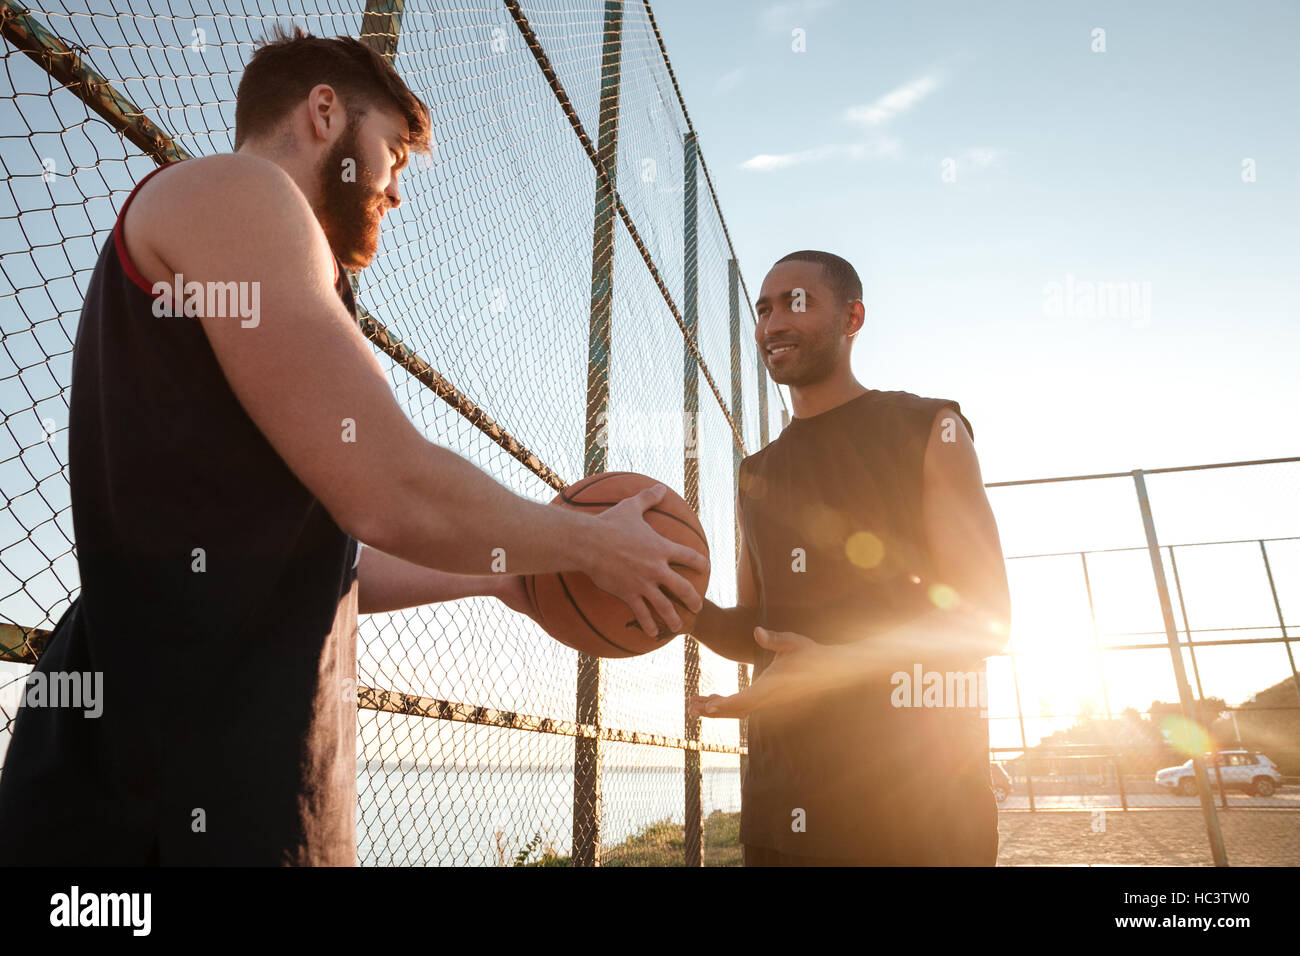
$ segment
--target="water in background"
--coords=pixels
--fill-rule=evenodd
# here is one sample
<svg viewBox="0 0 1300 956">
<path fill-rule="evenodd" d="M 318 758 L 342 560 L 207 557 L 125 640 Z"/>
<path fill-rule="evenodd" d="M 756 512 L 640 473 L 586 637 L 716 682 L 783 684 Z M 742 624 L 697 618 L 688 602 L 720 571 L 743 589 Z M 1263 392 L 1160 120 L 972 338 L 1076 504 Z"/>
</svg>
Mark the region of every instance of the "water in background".
<svg viewBox="0 0 1300 956">
<path fill-rule="evenodd" d="M 573 779 L 572 767 L 433 767 L 404 763 L 358 765 L 359 814 L 358 823 L 358 861 L 365 866 L 444 865 L 494 866 L 503 858 L 507 865 L 538 834 L 564 856 L 571 850 Z M 603 767 L 601 773 L 602 803 L 602 846 L 607 848 L 630 837 L 652 823 L 667 819 L 680 823 L 684 820 L 684 785 L 681 767 Z M 740 811 L 740 767 L 704 767 L 702 801 L 705 816 L 715 810 Z"/>
</svg>

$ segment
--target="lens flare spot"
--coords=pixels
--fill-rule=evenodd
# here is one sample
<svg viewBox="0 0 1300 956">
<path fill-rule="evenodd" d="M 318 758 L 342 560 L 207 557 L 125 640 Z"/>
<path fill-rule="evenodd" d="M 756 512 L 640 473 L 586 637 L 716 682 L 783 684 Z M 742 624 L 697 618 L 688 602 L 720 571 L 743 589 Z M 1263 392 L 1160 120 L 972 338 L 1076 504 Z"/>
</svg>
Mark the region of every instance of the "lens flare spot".
<svg viewBox="0 0 1300 956">
<path fill-rule="evenodd" d="M 858 567 L 869 570 L 879 566 L 884 557 L 885 547 L 879 537 L 869 531 L 860 531 L 851 535 L 845 543 L 845 551 L 849 560 Z"/>
<path fill-rule="evenodd" d="M 955 607 L 960 599 L 957 592 L 949 586 L 936 582 L 929 587 L 928 594 L 931 603 L 941 610 L 949 610 Z"/>
<path fill-rule="evenodd" d="M 1160 726 L 1161 732 L 1171 745 L 1182 753 L 1191 756 L 1205 753 L 1212 749 L 1212 742 L 1209 734 L 1201 725 L 1177 715 L 1169 715 L 1162 720 Z"/>
</svg>

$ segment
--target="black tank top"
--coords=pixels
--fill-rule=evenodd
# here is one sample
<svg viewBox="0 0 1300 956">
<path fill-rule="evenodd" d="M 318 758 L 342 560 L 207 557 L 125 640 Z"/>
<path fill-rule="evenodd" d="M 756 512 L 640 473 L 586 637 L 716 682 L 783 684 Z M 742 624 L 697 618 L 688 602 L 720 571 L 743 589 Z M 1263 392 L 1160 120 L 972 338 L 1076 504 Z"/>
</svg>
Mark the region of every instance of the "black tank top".
<svg viewBox="0 0 1300 956">
<path fill-rule="evenodd" d="M 95 719 L 74 708 L 20 707 L 0 780 L 0 819 L 22 823 L 0 827 L 0 863 L 144 863 L 154 844 L 162 864 L 356 864 L 356 544 L 295 477 L 245 412 L 227 383 L 197 317 L 154 317 L 152 288 L 129 260 L 122 234 L 123 217 L 134 193 L 164 165 L 136 185 L 101 252 L 88 287 L 75 343 L 69 407 L 69 479 L 81 592 L 60 620 L 35 671 L 102 674 L 102 715 Z M 337 293 L 355 316 L 351 287 L 335 260 Z"/>
<path fill-rule="evenodd" d="M 794 419 L 772 443 L 740 463 L 741 519 L 759 594 L 758 623 L 771 630 L 798 632 L 824 644 L 861 641 L 931 610 L 932 563 L 921 513 L 923 466 L 930 431 L 940 409 L 954 409 L 973 437 L 973 430 L 955 401 L 870 390 L 820 415 Z M 970 840 L 996 839 L 996 808 L 988 783 L 988 733 L 978 710 L 896 708 L 890 705 L 892 686 L 887 677 L 795 707 L 763 708 L 749 716 L 749 766 L 743 784 L 741 842 L 801 856 L 880 862 L 941 862 L 968 852 Z M 758 647 L 755 676 L 771 663 L 772 653 Z M 897 669 L 912 674 L 915 661 L 899 660 Z M 960 832 L 944 832 L 957 817 Z"/>
</svg>

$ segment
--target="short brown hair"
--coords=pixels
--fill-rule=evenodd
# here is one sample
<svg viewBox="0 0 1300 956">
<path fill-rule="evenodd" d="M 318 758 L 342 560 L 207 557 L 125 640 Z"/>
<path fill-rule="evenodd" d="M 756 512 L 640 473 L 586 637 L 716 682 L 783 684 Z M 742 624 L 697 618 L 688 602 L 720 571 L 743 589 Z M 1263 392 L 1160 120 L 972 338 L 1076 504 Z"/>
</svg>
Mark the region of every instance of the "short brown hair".
<svg viewBox="0 0 1300 956">
<path fill-rule="evenodd" d="M 385 58 L 365 44 L 351 37 L 317 38 L 298 26 L 290 33 L 278 25 L 255 50 L 241 78 L 237 93 L 234 148 L 238 149 L 247 138 L 262 136 L 271 130 L 319 84 L 328 84 L 340 94 L 350 117 L 372 106 L 389 106 L 399 111 L 409 124 L 408 147 L 416 153 L 431 152 L 431 126 L 429 109 L 410 89 Z"/>
</svg>

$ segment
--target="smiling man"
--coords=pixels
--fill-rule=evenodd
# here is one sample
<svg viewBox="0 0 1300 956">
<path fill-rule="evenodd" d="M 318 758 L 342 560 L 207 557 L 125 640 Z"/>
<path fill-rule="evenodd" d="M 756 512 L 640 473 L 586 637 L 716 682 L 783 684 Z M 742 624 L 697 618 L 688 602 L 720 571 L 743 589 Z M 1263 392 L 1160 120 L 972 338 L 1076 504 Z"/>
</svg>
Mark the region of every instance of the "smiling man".
<svg viewBox="0 0 1300 956">
<path fill-rule="evenodd" d="M 765 278 L 757 306 L 756 341 L 773 381 L 789 386 L 796 415 L 779 437 L 741 462 L 737 511 L 742 537 L 736 608 L 722 609 L 707 600 L 693 634 L 722 656 L 756 666 L 754 683 L 734 696 L 693 699 L 690 711 L 707 717 L 748 717 L 749 761 L 742 792 L 741 838 L 746 865 L 994 865 L 997 851 L 997 807 L 989 783 L 987 729 L 980 710 L 985 658 L 1003 648 L 1009 628 L 1009 596 L 997 528 L 984 492 L 969 423 L 955 401 L 864 388 L 852 375 L 850 351 L 865 319 L 860 280 L 850 263 L 831 253 L 803 250 L 780 259 Z"/>
<path fill-rule="evenodd" d="M 666 491 L 657 485 L 596 516 L 522 499 L 458 455 L 427 440 L 406 417 L 359 326 L 346 268 L 364 269 L 376 255 L 380 220 L 400 203 L 399 178 L 409 150 L 430 150 L 429 112 L 383 58 L 356 40 L 296 34 L 259 46 L 242 76 L 236 104 L 235 153 L 169 164 L 145 176 L 126 200 L 91 276 L 75 343 L 69 410 L 70 491 L 82 591 L 57 624 L 35 674 L 102 674 L 102 712 L 91 718 L 72 707 L 20 706 L 0 783 L 0 864 L 355 864 L 356 858 L 357 616 L 482 593 L 495 595 L 516 611 L 527 608 L 519 574 L 577 569 L 626 603 L 646 633 L 682 625 L 670 596 L 696 611 L 702 599 L 671 562 L 706 572 L 708 559 L 657 534 L 641 517 Z M 188 291 L 246 288 L 259 316 L 231 316 Z M 158 296 L 185 288 L 184 306 L 155 309 Z M 493 573 L 492 561 L 504 549 L 511 575 Z"/>
</svg>

